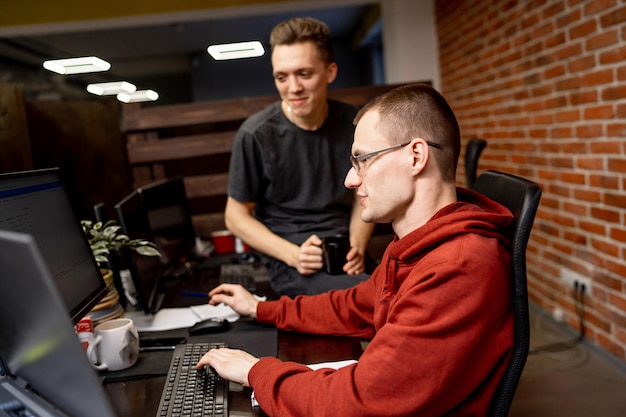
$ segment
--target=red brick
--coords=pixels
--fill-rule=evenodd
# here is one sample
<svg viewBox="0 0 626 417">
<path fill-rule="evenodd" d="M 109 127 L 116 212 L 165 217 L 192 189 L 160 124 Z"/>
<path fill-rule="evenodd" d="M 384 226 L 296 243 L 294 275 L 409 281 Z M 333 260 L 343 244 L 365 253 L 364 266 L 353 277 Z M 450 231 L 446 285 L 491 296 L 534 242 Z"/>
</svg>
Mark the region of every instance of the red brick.
<svg viewBox="0 0 626 417">
<path fill-rule="evenodd" d="M 605 193 L 604 201 L 604 204 L 622 209 L 626 206 L 626 195 L 623 195 L 611 193 Z"/>
<path fill-rule="evenodd" d="M 607 260 L 604 264 L 604 266 L 608 272 L 609 272 L 621 277 L 626 277 L 626 265 L 623 261 L 619 263 L 609 260 Z"/>
<path fill-rule="evenodd" d="M 597 96 L 598 95 L 597 91 L 593 90 L 594 91 L 578 92 L 572 92 L 569 97 L 570 97 L 570 101 L 572 105 L 578 105 L 585 104 L 594 103 L 598 101 Z"/>
<path fill-rule="evenodd" d="M 596 20 L 588 20 L 574 27 L 569 30 L 570 39 L 575 39 L 586 36 L 590 34 L 595 32 L 597 28 Z"/>
<path fill-rule="evenodd" d="M 557 18 L 557 28 L 561 28 L 567 26 L 571 24 L 579 21 L 581 17 L 581 14 L 580 9 L 574 9 L 574 10 L 565 15 L 563 15 Z"/>
<path fill-rule="evenodd" d="M 623 100 L 626 96 L 626 84 L 621 86 L 610 86 L 601 90 L 601 97 L 603 101 Z"/>
<path fill-rule="evenodd" d="M 604 241 L 593 239 L 591 241 L 592 247 L 600 251 L 601 253 L 615 257 L 617 257 L 619 253 L 619 247 L 615 243 L 611 243 Z"/>
<path fill-rule="evenodd" d="M 626 118 L 626 104 L 618 104 L 616 110 L 616 117 L 621 118 Z"/>
<path fill-rule="evenodd" d="M 557 128 L 552 128 L 550 132 L 550 136 L 553 138 L 569 138 L 573 136 L 573 132 L 571 127 L 555 127 Z"/>
<path fill-rule="evenodd" d="M 545 39 L 545 46 L 546 48 L 550 48 L 555 47 L 562 44 L 567 41 L 566 40 L 565 34 L 564 32 L 560 32 L 552 35 Z"/>
<path fill-rule="evenodd" d="M 617 178 L 612 175 L 598 174 L 593 174 L 589 176 L 589 186 L 607 189 L 611 189 L 615 190 L 619 188 L 619 182 Z"/>
<path fill-rule="evenodd" d="M 610 222 L 619 222 L 620 214 L 618 211 L 600 208 L 591 207 L 591 213 L 592 217 L 602 220 Z"/>
<path fill-rule="evenodd" d="M 580 87 L 582 82 L 582 78 L 580 77 L 572 77 L 567 79 L 556 82 L 555 87 L 556 91 L 573 90 L 578 90 Z"/>
<path fill-rule="evenodd" d="M 611 228 L 610 233 L 610 235 L 611 239 L 626 243 L 626 229 L 618 228 Z"/>
<path fill-rule="evenodd" d="M 608 137 L 626 137 L 626 123 L 616 123 L 612 124 L 607 124 L 606 128 L 607 132 L 606 133 Z"/>
<path fill-rule="evenodd" d="M 578 168 L 594 170 L 604 170 L 604 158 L 584 157 L 585 156 L 577 158 L 577 166 Z"/>
<path fill-rule="evenodd" d="M 590 153 L 597 154 L 605 153 L 606 154 L 620 154 L 622 151 L 622 144 L 618 141 L 604 141 L 600 142 L 593 142 L 589 144 L 589 149 Z"/>
<path fill-rule="evenodd" d="M 599 59 L 600 64 L 607 65 L 605 64 L 618 63 L 623 62 L 626 58 L 626 46 L 620 46 L 607 51 L 604 51 L 600 54 Z"/>
<path fill-rule="evenodd" d="M 560 2 L 552 2 L 543 12 L 542 14 L 542 18 L 545 19 L 549 18 L 558 14 L 564 11 L 565 7 L 564 3 Z"/>
<path fill-rule="evenodd" d="M 617 25 L 621 23 L 626 22 L 626 6 L 620 8 L 616 10 L 613 10 L 608 13 L 604 14 L 600 19 L 601 27 L 605 28 L 610 26 Z"/>
<path fill-rule="evenodd" d="M 576 128 L 576 133 L 578 137 L 585 138 L 589 138 L 602 136 L 603 132 L 601 125 L 594 125 L 588 124 L 590 125 L 586 125 L 580 126 Z"/>
<path fill-rule="evenodd" d="M 604 235 L 606 229 L 604 228 L 606 227 L 601 224 L 593 222 L 589 217 L 586 221 L 584 219 L 579 222 L 579 226 L 581 229 L 586 231 L 592 234 L 600 235 Z"/>
<path fill-rule="evenodd" d="M 557 112 L 556 111 L 555 117 L 555 121 L 559 123 L 571 122 L 575 122 L 580 120 L 580 111 L 577 109 L 570 110 L 568 109 L 569 110 L 565 110 Z"/>
<path fill-rule="evenodd" d="M 587 38 L 585 42 L 587 50 L 592 50 L 590 51 L 612 45 L 618 42 L 618 35 L 617 30 L 613 30 L 613 31 L 601 33 L 595 36 Z"/>
<path fill-rule="evenodd" d="M 576 184 L 584 184 L 585 182 L 585 174 L 577 172 L 566 171 L 562 171 L 561 173 L 560 171 L 558 177 L 560 181 Z"/>
<path fill-rule="evenodd" d="M 623 158 L 609 158 L 608 161 L 608 171 L 614 173 L 626 173 L 626 159 L 622 157 Z"/>
<path fill-rule="evenodd" d="M 578 59 L 572 60 L 568 65 L 569 72 L 573 73 L 588 70 L 594 67 L 596 64 L 594 55 L 585 56 Z"/>
<path fill-rule="evenodd" d="M 582 54 L 582 47 L 580 43 L 572 43 L 570 42 L 560 49 L 550 54 L 550 55 L 554 61 L 564 60 Z"/>
<path fill-rule="evenodd" d="M 602 106 L 598 106 L 586 108 L 583 113 L 584 119 L 586 120 L 609 119 L 613 118 L 614 114 L 614 110 L 612 105 L 604 105 Z"/>
<path fill-rule="evenodd" d="M 606 69 L 604 70 L 600 70 L 589 74 L 585 74 L 582 78 L 582 85 L 587 87 L 590 86 L 595 86 L 603 84 L 607 84 L 613 82 L 613 69 Z"/>
<path fill-rule="evenodd" d="M 574 189 L 573 192 L 573 197 L 578 200 L 580 201 L 584 201 L 593 203 L 597 203 L 600 202 L 601 193 L 594 191 L 578 189 Z"/>
<path fill-rule="evenodd" d="M 588 16 L 594 14 L 612 7 L 616 4 L 616 0 L 595 0 L 588 3 L 584 8 L 585 15 Z"/>
</svg>

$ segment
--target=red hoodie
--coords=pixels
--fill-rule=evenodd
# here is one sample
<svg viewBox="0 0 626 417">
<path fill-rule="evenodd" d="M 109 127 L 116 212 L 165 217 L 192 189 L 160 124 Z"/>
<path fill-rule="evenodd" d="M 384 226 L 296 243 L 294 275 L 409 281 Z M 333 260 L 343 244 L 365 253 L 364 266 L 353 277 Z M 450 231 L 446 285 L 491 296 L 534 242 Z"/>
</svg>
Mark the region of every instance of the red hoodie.
<svg viewBox="0 0 626 417">
<path fill-rule="evenodd" d="M 277 301 L 258 303 L 257 320 L 264 323 L 275 323 L 278 328 L 310 333 L 354 336 L 372 340 L 357 363 L 338 370 L 324 369 L 313 371 L 301 364 L 280 361 L 275 358 L 262 358 L 249 372 L 249 382 L 262 409 L 270 416 L 486 416 L 494 393 L 509 361 L 513 343 L 513 318 L 511 296 L 511 271 L 509 229 L 513 217 L 506 208 L 472 191 L 460 187 L 457 191 L 459 201 L 440 210 L 424 225 L 401 239 L 395 238 L 386 250 L 381 263 L 368 280 L 351 289 L 334 291 L 314 296 L 284 297 Z"/>
</svg>

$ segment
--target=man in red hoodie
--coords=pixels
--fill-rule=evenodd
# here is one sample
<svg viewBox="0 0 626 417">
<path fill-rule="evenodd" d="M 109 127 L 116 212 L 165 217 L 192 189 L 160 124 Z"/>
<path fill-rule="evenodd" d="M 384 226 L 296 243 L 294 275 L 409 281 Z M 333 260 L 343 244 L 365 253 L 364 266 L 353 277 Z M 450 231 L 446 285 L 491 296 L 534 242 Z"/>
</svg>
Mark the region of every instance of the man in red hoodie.
<svg viewBox="0 0 626 417">
<path fill-rule="evenodd" d="M 363 208 L 362 219 L 368 222 L 391 222 L 396 235 L 370 279 L 350 289 L 291 299 L 283 297 L 276 301 L 260 302 L 241 287 L 224 284 L 209 293 L 211 304 L 226 303 L 242 315 L 254 317 L 261 323 L 274 323 L 279 329 L 313 333 L 360 337 L 372 339 L 358 362 L 337 370 L 328 369 L 312 370 L 301 364 L 283 362 L 275 358 L 259 359 L 243 351 L 230 349 L 211 350 L 199 361 L 198 368 L 209 364 L 223 377 L 253 388 L 259 405 L 270 416 L 486 416 L 497 386 L 509 361 L 513 343 L 513 317 L 510 293 L 511 275 L 510 243 L 507 230 L 514 217 L 506 208 L 473 191 L 455 187 L 455 175 L 460 149 L 460 132 L 454 114 L 444 98 L 434 89 L 421 83 L 397 88 L 371 101 L 358 112 L 351 159 L 352 167 L 345 178 L 345 185 L 356 190 Z"/>
</svg>

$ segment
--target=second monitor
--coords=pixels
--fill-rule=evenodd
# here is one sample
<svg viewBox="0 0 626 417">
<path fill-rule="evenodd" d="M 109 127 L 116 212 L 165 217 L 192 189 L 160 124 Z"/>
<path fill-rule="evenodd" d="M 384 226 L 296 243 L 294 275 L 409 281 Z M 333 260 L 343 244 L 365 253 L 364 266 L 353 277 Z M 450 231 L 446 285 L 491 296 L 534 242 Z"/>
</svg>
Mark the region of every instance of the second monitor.
<svg viewBox="0 0 626 417">
<path fill-rule="evenodd" d="M 124 233 L 134 239 L 145 239 L 154 242 L 162 255 L 159 265 L 141 265 L 137 263 L 149 264 L 155 261 L 132 256 L 129 265 L 137 293 L 139 307 L 147 312 L 154 312 L 158 310 L 162 301 L 161 286 L 163 279 L 182 277 L 197 260 L 195 252 L 196 236 L 183 179 L 181 176 L 151 183 L 138 188 L 114 206 Z M 146 273 L 140 269 L 159 270 L 155 273 Z"/>
</svg>

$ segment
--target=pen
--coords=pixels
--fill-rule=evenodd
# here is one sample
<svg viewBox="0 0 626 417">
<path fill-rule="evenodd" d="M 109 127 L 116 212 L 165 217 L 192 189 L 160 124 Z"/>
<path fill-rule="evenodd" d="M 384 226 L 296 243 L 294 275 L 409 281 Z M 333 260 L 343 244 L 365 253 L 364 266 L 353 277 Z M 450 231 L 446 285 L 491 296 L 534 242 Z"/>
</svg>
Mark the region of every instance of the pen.
<svg viewBox="0 0 626 417">
<path fill-rule="evenodd" d="M 146 347 L 140 347 L 140 352 L 155 351 L 175 350 L 175 346 L 150 346 Z"/>
<path fill-rule="evenodd" d="M 204 292 L 188 291 L 182 291 L 181 294 L 182 296 L 199 297 L 208 297 L 208 293 Z"/>
</svg>

